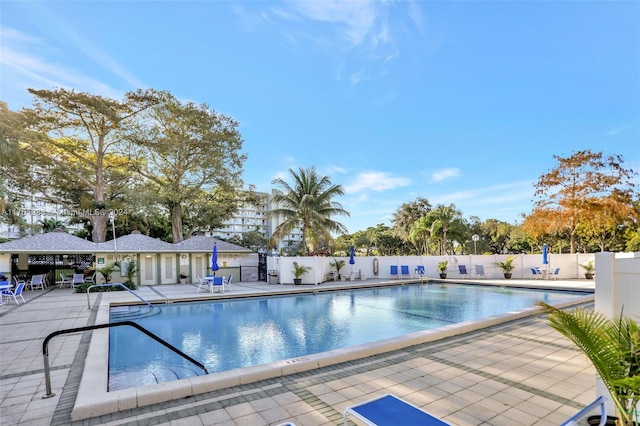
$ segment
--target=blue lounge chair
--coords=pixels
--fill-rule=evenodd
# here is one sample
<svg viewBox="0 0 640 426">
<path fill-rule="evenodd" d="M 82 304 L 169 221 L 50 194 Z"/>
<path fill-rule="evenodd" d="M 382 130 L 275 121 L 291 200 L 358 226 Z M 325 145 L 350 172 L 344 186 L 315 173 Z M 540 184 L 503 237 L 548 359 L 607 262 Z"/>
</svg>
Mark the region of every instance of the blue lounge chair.
<svg viewBox="0 0 640 426">
<path fill-rule="evenodd" d="M 531 267 L 531 271 L 534 279 L 538 279 L 542 277 L 542 271 L 538 268 Z"/>
<path fill-rule="evenodd" d="M 421 425 L 422 426 L 446 426 L 450 425 L 442 420 L 391 394 L 388 394 L 347 408 L 344 413 L 343 417 L 344 425 L 347 426 L 347 416 L 352 415 L 368 425 L 375 426 Z"/>
<path fill-rule="evenodd" d="M 13 298 L 17 306 L 19 303 L 17 298 L 19 297 L 22 299 L 23 303 L 27 303 L 26 302 L 22 294 L 25 284 L 26 283 L 22 282 L 13 290 L 9 289 L 5 289 L 1 291 L 1 295 L 0 297 L 5 297 L 9 299 Z"/>
<path fill-rule="evenodd" d="M 401 272 L 402 278 L 410 278 L 409 266 L 407 265 L 401 265 Z"/>
<path fill-rule="evenodd" d="M 469 276 L 465 265 L 458 265 L 458 267 L 461 278 L 465 278 Z"/>
<path fill-rule="evenodd" d="M 475 265 L 476 275 L 478 277 L 482 277 L 486 278 L 486 277 L 483 265 Z"/>
<path fill-rule="evenodd" d="M 574 415 L 561 424 L 561 426 L 578 426 L 578 422 L 579 420 L 592 415 L 592 411 L 600 406 L 600 421 L 599 426 L 604 426 L 607 421 L 606 411 L 605 398 L 601 395 Z M 590 422 L 589 424 L 594 424 Z"/>
<path fill-rule="evenodd" d="M 391 277 L 396 276 L 394 277 L 399 278 L 398 272 L 398 268 L 397 265 L 391 265 L 390 268 L 390 275 Z"/>
<path fill-rule="evenodd" d="M 212 293 L 214 288 L 218 287 L 220 288 L 222 293 L 225 291 L 224 286 L 225 284 L 224 277 L 220 276 L 213 276 L 211 282 L 211 292 L 212 290 Z"/>
<path fill-rule="evenodd" d="M 423 265 L 418 265 L 415 270 L 415 274 L 418 279 L 419 277 L 422 283 L 423 279 L 424 281 L 428 280 L 428 276 L 427 276 L 425 268 Z"/>
<path fill-rule="evenodd" d="M 550 278 L 553 279 L 559 279 L 559 273 L 560 269 L 561 268 L 557 267 L 550 273 Z"/>
</svg>

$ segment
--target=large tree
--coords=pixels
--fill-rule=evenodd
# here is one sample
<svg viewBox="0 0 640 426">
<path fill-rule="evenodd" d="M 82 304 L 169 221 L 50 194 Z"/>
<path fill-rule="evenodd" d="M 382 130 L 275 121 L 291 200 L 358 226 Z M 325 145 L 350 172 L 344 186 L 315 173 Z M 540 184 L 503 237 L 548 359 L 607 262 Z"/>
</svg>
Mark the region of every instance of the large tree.
<svg viewBox="0 0 640 426">
<path fill-rule="evenodd" d="M 3 170 L 11 177 L 9 185 L 22 191 L 39 194 L 49 201 L 89 220 L 92 226 L 92 238 L 95 243 L 105 241 L 108 209 L 115 207 L 109 201 L 118 198 L 118 191 L 125 187 L 130 176 L 126 173 L 127 158 L 122 155 L 124 140 L 137 114 L 159 101 L 153 91 L 126 92 L 122 101 L 65 89 L 51 90 L 28 89 L 34 97 L 33 107 L 23 109 L 18 116 L 5 113 L 0 115 L 2 140 L 14 141 L 19 147 L 22 154 L 20 161 L 2 162 Z"/>
<path fill-rule="evenodd" d="M 602 152 L 594 153 L 589 150 L 581 150 L 567 157 L 554 156 L 558 163 L 556 167 L 538 179 L 535 195 L 539 198 L 535 203 L 533 211 L 524 221 L 522 229 L 536 237 L 546 234 L 558 234 L 566 231 L 570 239 L 570 253 L 576 253 L 576 239 L 581 229 L 583 234 L 600 235 L 616 226 L 635 219 L 636 211 L 632 208 L 635 196 L 633 178 L 636 174 L 633 170 L 622 167 L 624 162 L 620 155 L 609 155 L 605 157 Z M 585 227 L 592 228 L 588 232 Z"/>
<path fill-rule="evenodd" d="M 463 245 L 468 233 L 468 228 L 464 222 L 461 213 L 453 204 L 447 205 L 438 205 L 426 215 L 426 222 L 430 225 L 430 237 L 437 240 L 440 254 L 445 256 L 448 252 L 453 253 L 453 246 L 448 242 L 454 240 Z"/>
<path fill-rule="evenodd" d="M 410 235 L 415 222 L 422 217 L 423 217 L 433 208 L 427 199 L 420 197 L 418 197 L 415 201 L 403 203 L 392 215 L 391 221 L 393 225 L 393 232 L 403 240 L 410 241 Z"/>
<path fill-rule="evenodd" d="M 320 176 L 314 166 L 307 169 L 299 168 L 297 173 L 291 169 L 287 170 L 294 183 L 290 184 L 280 178 L 273 179 L 272 183 L 278 187 L 281 192 L 275 194 L 272 199 L 274 208 L 266 213 L 271 217 L 278 217 L 284 220 L 275 228 L 272 238 L 282 239 L 295 229 L 302 228 L 302 247 L 305 252 L 314 252 L 317 243 L 321 238 L 328 241 L 330 232 L 342 233 L 348 231 L 344 225 L 332 219 L 335 216 L 347 216 L 351 215 L 334 199 L 345 194 L 342 186 L 333 184 L 328 176 Z"/>
<path fill-rule="evenodd" d="M 241 174 L 246 155 L 239 153 L 243 143 L 236 121 L 211 109 L 205 104 L 183 103 L 167 92 L 161 92 L 162 102 L 147 110 L 138 131 L 130 138 L 133 143 L 132 150 L 139 149 L 134 156 L 141 160 L 131 164 L 145 180 L 146 189 L 153 194 L 156 202 L 166 208 L 171 222 L 173 242 L 180 242 L 184 239 L 183 222 L 184 217 L 191 230 L 218 226 L 235 211 L 237 204 L 235 193 L 242 187 Z"/>
</svg>

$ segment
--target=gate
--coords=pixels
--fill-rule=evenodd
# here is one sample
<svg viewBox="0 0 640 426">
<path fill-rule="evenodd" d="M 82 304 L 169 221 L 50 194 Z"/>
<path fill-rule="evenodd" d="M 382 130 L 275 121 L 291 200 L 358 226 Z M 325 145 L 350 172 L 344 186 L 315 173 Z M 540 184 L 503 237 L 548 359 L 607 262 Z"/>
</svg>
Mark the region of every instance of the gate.
<svg viewBox="0 0 640 426">
<path fill-rule="evenodd" d="M 258 266 L 258 280 L 261 281 L 267 281 L 267 257 L 265 253 L 259 253 L 258 256 L 258 261 L 259 259 Z"/>
</svg>

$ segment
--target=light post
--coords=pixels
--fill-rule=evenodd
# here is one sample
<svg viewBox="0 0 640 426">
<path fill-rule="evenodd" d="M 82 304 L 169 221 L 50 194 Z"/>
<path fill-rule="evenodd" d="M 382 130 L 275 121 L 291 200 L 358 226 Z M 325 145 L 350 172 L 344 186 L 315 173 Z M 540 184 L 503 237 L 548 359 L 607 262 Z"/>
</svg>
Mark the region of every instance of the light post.
<svg viewBox="0 0 640 426">
<path fill-rule="evenodd" d="M 474 255 L 478 254 L 477 253 L 476 246 L 477 241 L 479 240 L 479 236 L 476 234 L 475 233 L 472 237 L 472 239 L 474 243 Z"/>
<path fill-rule="evenodd" d="M 115 229 L 115 214 L 112 210 L 109 214 L 109 219 L 111 220 L 112 226 L 113 240 L 114 248 L 115 262 L 117 265 L 117 260 L 118 256 L 117 251 L 116 234 Z"/>
</svg>

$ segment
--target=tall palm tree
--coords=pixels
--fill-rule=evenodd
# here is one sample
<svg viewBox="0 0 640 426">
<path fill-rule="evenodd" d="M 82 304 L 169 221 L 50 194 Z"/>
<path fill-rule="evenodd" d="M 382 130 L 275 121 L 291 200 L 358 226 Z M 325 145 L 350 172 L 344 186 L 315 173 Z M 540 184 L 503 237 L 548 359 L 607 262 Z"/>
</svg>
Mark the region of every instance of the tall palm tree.
<svg viewBox="0 0 640 426">
<path fill-rule="evenodd" d="M 447 234 L 451 227 L 456 228 L 461 220 L 462 216 L 461 212 L 454 207 L 456 206 L 452 204 L 450 205 L 439 205 L 427 214 L 428 219 L 431 223 L 431 237 L 435 236 L 442 237 L 440 243 L 440 254 L 443 255 L 447 254 Z"/>
<path fill-rule="evenodd" d="M 328 176 L 319 176 L 314 166 L 307 169 L 299 168 L 297 174 L 293 169 L 288 170 L 293 182 L 293 186 L 280 178 L 273 179 L 272 183 L 281 188 L 282 192 L 274 195 L 273 200 L 275 208 L 266 213 L 271 217 L 279 217 L 285 220 L 275 228 L 272 238 L 281 239 L 297 228 L 302 227 L 302 244 L 303 250 L 314 251 L 316 242 L 322 238 L 326 238 L 330 232 L 347 232 L 346 226 L 331 219 L 335 215 L 350 216 L 349 212 L 343 209 L 340 203 L 333 201 L 335 197 L 343 195 L 344 191 L 341 185 L 334 185 Z"/>
</svg>

